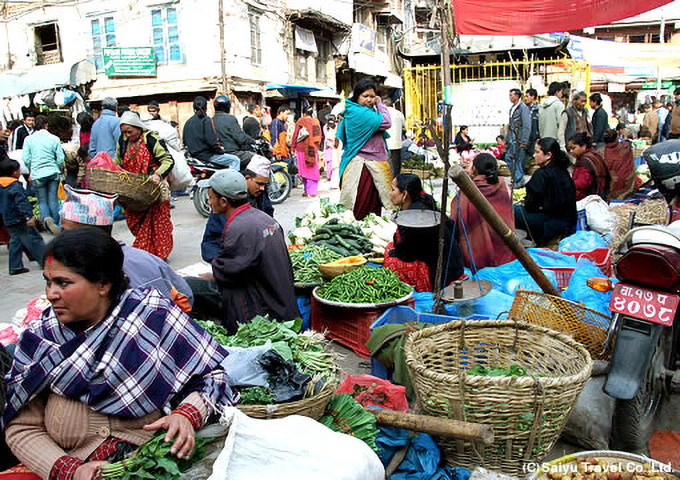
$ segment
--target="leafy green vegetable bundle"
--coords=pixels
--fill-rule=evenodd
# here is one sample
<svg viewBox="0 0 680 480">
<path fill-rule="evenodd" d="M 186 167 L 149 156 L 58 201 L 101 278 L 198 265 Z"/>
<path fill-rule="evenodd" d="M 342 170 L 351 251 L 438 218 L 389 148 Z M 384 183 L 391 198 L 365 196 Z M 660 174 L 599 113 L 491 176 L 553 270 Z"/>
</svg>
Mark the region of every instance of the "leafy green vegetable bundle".
<svg viewBox="0 0 680 480">
<path fill-rule="evenodd" d="M 201 321 L 197 322 L 219 343 L 228 347 L 239 347 L 246 348 L 264 345 L 269 339 L 272 343 L 272 349 L 278 353 L 287 361 L 293 361 L 297 364 L 299 371 L 312 376 L 317 375 L 329 380 L 337 374 L 337 367 L 335 355 L 325 350 L 323 342 L 323 335 L 311 332 L 299 333 L 301 329 L 301 319 L 285 322 L 272 321 L 265 317 L 257 316 L 248 323 L 242 324 L 235 335 L 229 336 L 225 328 L 210 321 Z M 255 404 L 271 404 L 275 402 L 269 400 L 271 393 L 268 389 L 261 387 L 252 387 L 241 390 L 242 403 Z M 262 388 L 268 391 L 258 390 L 252 388 Z"/>
<path fill-rule="evenodd" d="M 176 480 L 180 478 L 182 472 L 186 471 L 196 462 L 202 459 L 206 455 L 203 446 L 207 441 L 198 437 L 191 457 L 181 459 L 171 453 L 170 449 L 174 443 L 174 439 L 169 442 L 165 442 L 166 431 L 162 430 L 156 433 L 149 441 L 142 445 L 133 453 L 131 457 L 122 461 L 106 465 L 102 469 L 102 478 L 121 478 L 125 480 L 130 480 L 143 478 L 148 479 L 154 479 L 161 478 L 169 480 Z"/>
<path fill-rule="evenodd" d="M 312 244 L 290 251 L 290 256 L 294 272 L 294 281 L 298 283 L 321 283 L 323 279 L 318 269 L 318 265 L 328 263 L 341 258 L 341 255 L 325 246 Z"/>
<path fill-rule="evenodd" d="M 413 291 L 413 287 L 403 283 L 395 273 L 388 268 L 362 267 L 336 277 L 318 289 L 318 294 L 321 298 L 332 301 L 346 303 L 381 303 L 396 300 L 404 297 Z"/>
<path fill-rule="evenodd" d="M 527 376 L 527 369 L 513 363 L 507 370 L 501 366 L 497 366 L 488 368 L 478 364 L 472 367 L 467 373 L 468 375 L 485 376 L 489 376 L 493 377 L 500 376 Z"/>
<path fill-rule="evenodd" d="M 334 431 L 353 436 L 363 441 L 378 453 L 378 450 L 375 441 L 379 432 L 375 416 L 368 412 L 348 393 L 338 395 L 334 395 L 328 405 L 325 414 L 319 421 L 319 422 Z"/>
</svg>

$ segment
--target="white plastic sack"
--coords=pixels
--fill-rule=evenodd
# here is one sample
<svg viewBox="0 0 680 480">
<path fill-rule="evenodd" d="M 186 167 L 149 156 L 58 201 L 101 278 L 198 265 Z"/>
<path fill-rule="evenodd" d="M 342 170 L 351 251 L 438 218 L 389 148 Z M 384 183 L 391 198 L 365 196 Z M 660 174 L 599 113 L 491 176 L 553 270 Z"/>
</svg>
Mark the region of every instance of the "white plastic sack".
<svg viewBox="0 0 680 480">
<path fill-rule="evenodd" d="M 193 178 L 185 157 L 183 153 L 169 147 L 168 149 L 174 161 L 173 169 L 168 177 L 168 181 L 171 191 L 183 190 L 190 185 Z"/>
<path fill-rule="evenodd" d="M 210 480 L 247 480 L 256 479 L 299 480 L 383 480 L 385 475 L 384 468 L 377 455 L 362 441 L 354 437 L 334 432 L 311 418 L 295 415 L 280 419 L 264 420 L 250 418 L 234 407 L 226 407 L 221 420 L 230 428 L 222 451 L 215 462 Z"/>
<path fill-rule="evenodd" d="M 614 227 L 614 218 L 610 211 L 607 203 L 600 197 L 596 195 L 591 195 L 577 202 L 577 210 L 586 210 L 587 225 L 593 230 L 601 234 L 607 234 L 611 233 Z"/>
</svg>

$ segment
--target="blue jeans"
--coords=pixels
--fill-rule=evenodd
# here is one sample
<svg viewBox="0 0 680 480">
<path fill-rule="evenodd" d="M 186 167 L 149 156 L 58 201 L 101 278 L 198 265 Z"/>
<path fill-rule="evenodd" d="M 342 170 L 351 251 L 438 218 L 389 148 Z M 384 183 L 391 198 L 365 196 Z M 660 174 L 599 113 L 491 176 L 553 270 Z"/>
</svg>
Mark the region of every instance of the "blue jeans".
<svg viewBox="0 0 680 480">
<path fill-rule="evenodd" d="M 34 180 L 32 182 L 37 196 L 41 221 L 44 222 L 47 217 L 51 217 L 58 225 L 59 221 L 59 209 L 58 190 L 60 182 L 59 175 L 55 174 L 42 179 Z"/>
<path fill-rule="evenodd" d="M 506 161 L 512 174 L 512 178 L 515 183 L 523 181 L 524 173 L 524 166 L 527 156 L 527 150 L 513 144 L 509 144 L 506 154 Z"/>
<path fill-rule="evenodd" d="M 237 171 L 240 171 L 240 159 L 236 155 L 226 154 L 213 155 L 210 160 L 210 162 L 219 165 L 223 166 L 228 167 Z"/>
<path fill-rule="evenodd" d="M 42 237 L 34 227 L 29 227 L 24 223 L 15 225 L 8 225 L 7 229 L 10 235 L 9 254 L 9 269 L 10 273 L 24 268 L 22 256 L 22 250 L 25 246 L 31 255 L 42 266 L 42 258 L 45 245 Z"/>
</svg>

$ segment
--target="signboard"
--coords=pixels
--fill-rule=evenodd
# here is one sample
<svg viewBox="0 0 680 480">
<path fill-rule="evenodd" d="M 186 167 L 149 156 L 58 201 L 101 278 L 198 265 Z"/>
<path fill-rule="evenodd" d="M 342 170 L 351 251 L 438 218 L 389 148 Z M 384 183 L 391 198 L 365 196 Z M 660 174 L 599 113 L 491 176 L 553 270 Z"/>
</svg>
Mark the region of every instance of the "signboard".
<svg viewBox="0 0 680 480">
<path fill-rule="evenodd" d="M 156 59 L 153 47 L 125 47 L 121 48 L 103 48 L 103 58 L 105 70 L 105 74 L 110 77 L 155 77 L 157 73 L 156 68 Z"/>
<path fill-rule="evenodd" d="M 659 86 L 657 82 L 651 82 L 647 83 L 643 83 L 641 87 L 641 90 L 656 90 L 660 87 Z M 661 84 L 660 89 L 663 90 L 669 90 L 674 88 L 674 85 L 672 81 L 662 81 Z"/>
<path fill-rule="evenodd" d="M 625 93 L 626 84 L 617 83 L 613 83 L 611 82 L 609 83 L 608 84 L 608 92 L 611 93 Z"/>
<path fill-rule="evenodd" d="M 374 55 L 375 51 L 375 44 L 376 36 L 375 31 L 362 24 L 354 23 L 352 29 L 352 51 L 356 53 L 362 53 L 368 55 Z"/>
</svg>

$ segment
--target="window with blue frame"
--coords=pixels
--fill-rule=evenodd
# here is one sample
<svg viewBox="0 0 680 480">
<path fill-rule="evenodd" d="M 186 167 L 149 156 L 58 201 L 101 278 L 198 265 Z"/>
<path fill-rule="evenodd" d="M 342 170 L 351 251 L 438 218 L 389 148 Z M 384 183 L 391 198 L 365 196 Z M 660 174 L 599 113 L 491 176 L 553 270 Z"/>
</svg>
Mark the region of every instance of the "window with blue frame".
<svg viewBox="0 0 680 480">
<path fill-rule="evenodd" d="M 152 36 L 152 40 L 158 64 L 162 64 L 182 62 L 182 56 L 179 32 L 177 10 L 175 7 L 156 8 L 151 10 Z"/>
<path fill-rule="evenodd" d="M 98 18 L 91 19 L 91 32 L 95 62 L 98 71 L 104 70 L 103 61 L 103 48 L 108 47 L 116 47 L 116 43 L 115 24 L 113 16 L 105 16 Z"/>
</svg>

